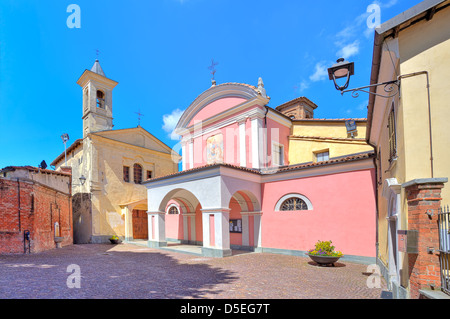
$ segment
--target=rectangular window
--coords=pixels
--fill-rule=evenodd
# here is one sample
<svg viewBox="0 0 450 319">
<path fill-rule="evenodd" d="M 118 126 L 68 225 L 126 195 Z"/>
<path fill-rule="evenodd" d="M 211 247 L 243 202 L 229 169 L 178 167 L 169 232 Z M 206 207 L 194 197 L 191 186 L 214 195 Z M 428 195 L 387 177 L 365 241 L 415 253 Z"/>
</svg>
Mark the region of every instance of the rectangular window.
<svg viewBox="0 0 450 319">
<path fill-rule="evenodd" d="M 31 194 L 30 210 L 30 212 L 34 212 L 35 205 L 35 201 L 34 194 Z"/>
<path fill-rule="evenodd" d="M 319 152 L 315 153 L 316 158 L 316 162 L 327 161 L 329 160 L 329 151 L 322 151 L 324 152 Z"/>
<path fill-rule="evenodd" d="M 123 166 L 123 179 L 125 182 L 129 182 L 130 180 L 129 176 L 129 172 L 130 168 L 126 166 Z"/>
<path fill-rule="evenodd" d="M 143 171 L 142 166 L 136 163 L 133 167 L 134 169 L 134 183 L 137 184 L 141 184 L 142 182 L 142 173 Z"/>
<path fill-rule="evenodd" d="M 396 156 L 397 158 L 397 153 L 396 132 L 396 127 L 395 118 L 394 107 L 394 103 L 392 103 L 392 109 L 389 115 L 388 120 L 388 125 L 389 133 L 388 131 L 389 137 L 389 161 L 392 161 Z"/>
<path fill-rule="evenodd" d="M 152 174 L 153 176 L 152 171 L 147 170 L 147 179 L 151 179 L 153 177 Z"/>
<path fill-rule="evenodd" d="M 273 150 L 272 156 L 272 160 L 273 166 L 280 166 L 284 165 L 284 149 L 283 145 L 277 144 L 273 144 L 272 148 Z"/>
</svg>

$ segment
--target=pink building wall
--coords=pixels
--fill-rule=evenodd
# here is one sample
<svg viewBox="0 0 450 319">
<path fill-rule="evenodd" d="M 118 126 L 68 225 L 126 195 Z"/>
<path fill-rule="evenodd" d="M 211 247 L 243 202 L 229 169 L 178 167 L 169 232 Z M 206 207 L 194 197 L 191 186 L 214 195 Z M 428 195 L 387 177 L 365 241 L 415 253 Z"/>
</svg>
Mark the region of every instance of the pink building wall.
<svg viewBox="0 0 450 319">
<path fill-rule="evenodd" d="M 167 205 L 165 211 L 166 213 L 165 217 L 166 229 L 166 236 L 167 238 L 176 239 L 182 240 L 184 235 L 183 226 L 183 219 L 180 208 L 179 204 L 174 200 L 170 200 Z M 172 203 L 176 205 L 180 213 L 181 214 L 167 214 L 168 208 L 168 207 L 172 205 Z"/>
<path fill-rule="evenodd" d="M 207 165 L 206 148 L 208 138 L 215 135 L 222 134 L 223 140 L 223 161 L 229 164 L 241 166 L 240 157 L 240 139 L 239 124 L 235 122 L 233 123 L 202 135 L 198 137 L 193 138 L 193 168 Z M 246 101 L 246 99 L 229 97 L 215 101 L 201 109 L 190 122 L 189 126 L 196 124 L 202 123 L 201 127 L 204 131 L 209 129 L 217 123 L 202 124 L 204 121 L 213 116 L 224 112 Z M 275 138 L 279 143 L 284 145 L 284 164 L 288 165 L 288 145 L 289 147 L 288 137 L 290 134 L 290 128 L 268 118 L 266 122 L 262 118 L 263 123 L 262 128 L 267 124 L 267 144 L 263 146 L 267 154 L 269 160 L 268 164 L 271 165 L 270 157 L 272 154 L 272 142 Z M 252 136 L 251 120 L 247 119 L 245 123 L 246 163 L 246 167 L 253 167 L 252 162 L 252 150 L 251 143 L 257 143 Z M 221 119 L 219 122 L 226 121 L 247 112 L 252 109 L 256 108 L 265 109 L 261 106 L 255 105 Z M 185 149 L 184 157 L 186 161 L 186 170 L 191 167 L 189 160 L 191 156 L 189 147 L 187 142 Z M 186 134 L 183 138 L 187 138 Z M 264 160 L 267 158 L 265 155 Z"/>
<path fill-rule="evenodd" d="M 209 104 L 200 110 L 190 122 L 188 126 L 192 126 L 197 121 L 204 121 L 231 108 L 247 101 L 243 98 L 233 97 L 229 97 L 227 98 L 223 98 L 215 101 Z"/>
<path fill-rule="evenodd" d="M 305 251 L 312 249 L 318 240 L 326 241 L 331 239 L 334 246 L 345 255 L 350 255 L 370 257 L 375 257 L 375 212 L 374 169 L 364 170 L 291 180 L 286 180 L 267 183 L 262 185 L 263 202 L 262 207 L 262 247 Z M 297 211 L 275 212 L 275 207 L 280 198 L 289 193 L 298 193 L 308 198 L 313 206 L 313 210 L 303 211 Z"/>
</svg>

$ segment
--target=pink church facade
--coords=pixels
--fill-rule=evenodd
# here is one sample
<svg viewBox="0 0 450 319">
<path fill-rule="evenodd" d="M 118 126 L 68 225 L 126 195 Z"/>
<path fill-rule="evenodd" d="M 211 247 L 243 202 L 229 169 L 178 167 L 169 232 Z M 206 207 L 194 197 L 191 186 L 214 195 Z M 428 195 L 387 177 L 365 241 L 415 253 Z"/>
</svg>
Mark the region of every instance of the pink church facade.
<svg viewBox="0 0 450 319">
<path fill-rule="evenodd" d="M 237 83 L 214 85 L 197 97 L 180 118 L 176 131 L 181 137 L 182 171 L 171 175 L 148 180 L 145 184 L 148 190 L 148 246 L 153 247 L 165 247 L 169 241 L 202 246 L 202 254 L 206 256 L 224 257 L 231 255 L 231 249 L 299 255 L 304 255 L 319 240 L 332 240 L 337 249 L 343 252 L 346 258 L 369 263 L 376 257 L 375 239 L 375 172 L 372 152 L 359 153 L 314 163 L 289 164 L 289 137 L 292 127 L 292 119 L 266 105 L 270 103 L 261 81 L 258 87 Z"/>
</svg>

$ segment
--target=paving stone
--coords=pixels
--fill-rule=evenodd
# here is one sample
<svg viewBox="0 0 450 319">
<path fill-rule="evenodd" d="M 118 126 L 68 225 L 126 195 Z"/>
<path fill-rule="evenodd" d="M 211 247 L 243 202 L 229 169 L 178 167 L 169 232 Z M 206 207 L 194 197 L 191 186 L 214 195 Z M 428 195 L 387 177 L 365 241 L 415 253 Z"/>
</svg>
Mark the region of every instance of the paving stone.
<svg viewBox="0 0 450 319">
<path fill-rule="evenodd" d="M 74 245 L 30 255 L 0 255 L 0 299 L 42 298 L 51 299 L 96 299 L 179 299 L 183 298 L 234 299 L 370 299 L 380 299 L 381 291 L 387 287 L 382 278 L 380 288 L 368 288 L 366 283 L 368 278 L 367 265 L 348 262 L 338 262 L 335 267 L 319 267 L 308 258 L 265 253 L 241 253 L 225 258 L 210 258 L 170 251 L 147 248 L 129 244 L 111 245 Z M 78 265 L 81 273 L 80 288 L 68 288 L 67 281 L 73 272 L 68 272 L 68 266 L 73 264 Z"/>
</svg>

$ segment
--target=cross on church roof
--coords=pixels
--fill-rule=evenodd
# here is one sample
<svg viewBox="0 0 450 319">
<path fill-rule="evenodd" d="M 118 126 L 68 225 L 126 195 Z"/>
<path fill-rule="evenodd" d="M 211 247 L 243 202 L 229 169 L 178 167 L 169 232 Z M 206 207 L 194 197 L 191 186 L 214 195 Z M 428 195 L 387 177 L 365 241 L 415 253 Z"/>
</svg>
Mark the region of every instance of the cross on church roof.
<svg viewBox="0 0 450 319">
<path fill-rule="evenodd" d="M 138 126 L 140 126 L 141 115 L 142 116 L 143 116 L 145 115 L 141 113 L 140 110 L 137 112 L 134 113 L 138 115 Z"/>
<path fill-rule="evenodd" d="M 211 66 L 208 67 L 209 70 L 211 70 L 211 74 L 213 75 L 212 80 L 216 79 L 215 78 L 215 75 L 216 71 L 215 66 L 219 64 L 218 62 L 214 62 L 214 59 L 212 59 Z"/>
</svg>

